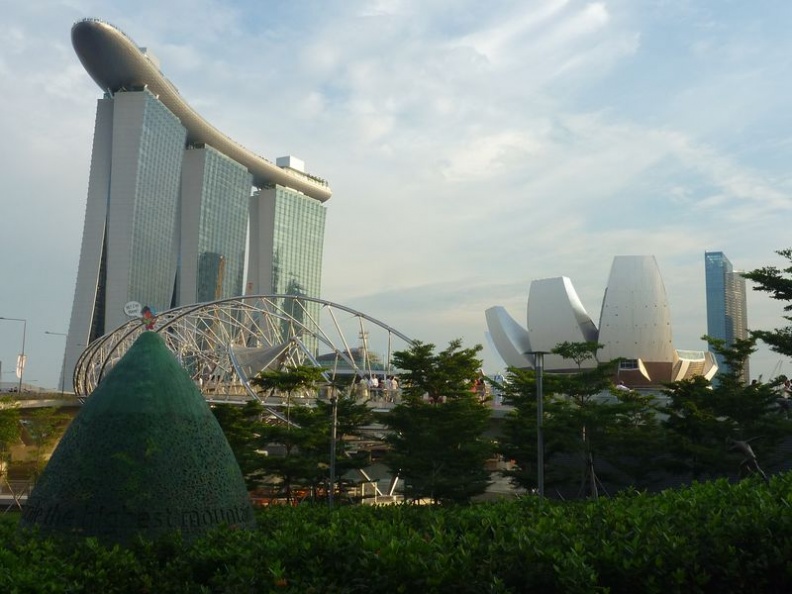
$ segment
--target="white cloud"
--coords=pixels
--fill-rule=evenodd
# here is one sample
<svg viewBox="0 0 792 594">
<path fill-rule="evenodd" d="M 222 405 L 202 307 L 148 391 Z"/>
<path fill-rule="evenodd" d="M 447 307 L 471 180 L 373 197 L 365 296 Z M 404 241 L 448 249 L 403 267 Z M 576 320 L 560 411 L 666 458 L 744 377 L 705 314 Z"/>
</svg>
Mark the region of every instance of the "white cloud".
<svg viewBox="0 0 792 594">
<path fill-rule="evenodd" d="M 724 195 L 718 197 L 752 201 L 751 209 L 760 209 L 770 214 L 792 210 L 792 188 L 781 189 L 776 185 L 771 185 L 759 175 L 749 169 L 742 167 L 731 159 L 718 153 L 710 147 L 694 146 L 685 140 L 675 137 L 675 146 L 679 158 L 685 160 L 724 191 Z M 754 210 L 754 215 L 760 214 Z"/>
<path fill-rule="evenodd" d="M 587 78 L 605 73 L 620 60 L 627 56 L 633 55 L 638 51 L 640 44 L 640 34 L 631 32 L 601 42 L 572 55 L 562 62 L 555 73 L 556 76 L 568 76 L 576 74 Z"/>
<path fill-rule="evenodd" d="M 267 11 L 250 2 L 122 0 L 62 3 L 53 1 L 6 6 L 2 28 L 6 51 L 0 59 L 0 122 L 7 142 L 0 149 L 0 194 L 19 204 L 0 221 L 6 245 L 25 246 L 7 267 L 2 316 L 29 317 L 31 332 L 64 331 L 71 303 L 87 185 L 95 101 L 100 94 L 71 51 L 68 40 L 71 24 L 83 15 L 105 18 L 157 53 L 166 74 L 210 122 L 256 152 L 270 158 L 292 153 L 306 160 L 310 172 L 329 179 L 336 194 L 328 204 L 324 287 L 327 298 L 351 304 L 419 338 L 440 344 L 459 335 L 469 342 L 484 342 L 484 308 L 501 302 L 522 320 L 528 285 L 533 278 L 569 275 L 595 320 L 612 258 L 625 253 L 655 253 L 667 285 L 680 347 L 698 342 L 703 316 L 703 250 L 722 249 L 738 267 L 750 269 L 774 260 L 773 250 L 786 247 L 782 222 L 789 218 L 792 115 L 788 115 L 790 39 L 781 24 L 792 9 L 753 7 L 748 19 L 734 4 L 715 12 L 694 3 L 633 3 L 628 0 L 505 2 L 496 8 L 465 0 L 384 1 L 358 8 L 333 0 L 321 4 L 273 3 Z M 30 377 L 55 386 L 61 344 L 31 337 Z M 752 300 L 749 322 L 771 328 L 778 311 Z M 8 366 L 18 346 L 0 327 L 0 359 Z M 59 249 L 30 237 L 51 236 Z"/>
<path fill-rule="evenodd" d="M 567 46 L 571 43 L 600 30 L 606 26 L 610 19 L 609 13 L 603 3 L 598 2 L 586 5 L 582 10 L 577 11 L 566 20 L 558 27 L 539 38 L 539 47 L 546 51 L 550 51 Z"/>
<path fill-rule="evenodd" d="M 472 47 L 478 52 L 490 60 L 496 62 L 507 57 L 510 46 L 527 37 L 533 37 L 544 26 L 557 17 L 569 3 L 569 0 L 550 0 L 542 3 L 538 8 L 535 4 L 521 6 L 521 13 L 507 15 L 488 28 L 466 36 L 453 43 Z"/>
<path fill-rule="evenodd" d="M 406 3 L 402 0 L 377 0 L 368 3 L 359 13 L 359 16 L 363 17 L 367 17 L 389 15 L 393 15 L 401 13 L 406 9 Z"/>
<path fill-rule="evenodd" d="M 470 179 L 479 178 L 496 178 L 503 173 L 503 169 L 510 166 L 516 168 L 533 154 L 541 150 L 540 143 L 527 134 L 515 131 L 504 131 L 494 134 L 484 133 L 479 136 L 473 135 L 463 144 L 453 148 L 447 159 L 448 163 L 442 170 L 443 176 L 451 182 L 463 182 Z"/>
</svg>

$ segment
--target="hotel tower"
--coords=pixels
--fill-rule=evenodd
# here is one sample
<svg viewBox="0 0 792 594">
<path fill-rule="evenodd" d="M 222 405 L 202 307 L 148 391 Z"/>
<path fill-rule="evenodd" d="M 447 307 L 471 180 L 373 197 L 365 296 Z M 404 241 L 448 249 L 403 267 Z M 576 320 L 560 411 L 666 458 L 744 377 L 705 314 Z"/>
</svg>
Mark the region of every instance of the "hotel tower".
<svg viewBox="0 0 792 594">
<path fill-rule="evenodd" d="M 83 66 L 104 94 L 97 106 L 83 235 L 63 369 L 67 382 L 85 345 L 129 320 L 124 306 L 133 301 L 159 312 L 177 306 L 249 294 L 286 294 L 319 297 L 326 208 L 324 204 L 332 194 L 327 182 L 305 172 L 304 163 L 295 157 L 281 157 L 274 163 L 253 153 L 216 129 L 191 108 L 161 72 L 156 58 L 118 29 L 99 20 L 87 19 L 72 26 L 72 44 Z"/>
</svg>

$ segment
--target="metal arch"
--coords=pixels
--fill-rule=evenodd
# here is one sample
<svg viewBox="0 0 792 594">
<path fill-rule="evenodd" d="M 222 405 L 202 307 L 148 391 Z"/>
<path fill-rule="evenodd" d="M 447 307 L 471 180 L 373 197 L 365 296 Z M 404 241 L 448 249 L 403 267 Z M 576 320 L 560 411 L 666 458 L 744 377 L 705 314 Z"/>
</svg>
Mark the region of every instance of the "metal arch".
<svg viewBox="0 0 792 594">
<path fill-rule="evenodd" d="M 352 314 L 355 317 L 364 319 L 378 326 L 408 343 L 412 343 L 414 341 L 397 330 L 370 316 L 362 312 L 340 304 L 323 299 L 310 297 L 301 295 L 277 294 L 269 295 L 263 294 L 261 295 L 250 295 L 238 297 L 233 297 L 191 306 L 184 306 L 197 309 L 209 305 L 219 304 L 237 301 L 245 301 L 255 299 L 265 300 L 282 299 L 290 299 L 300 301 L 313 302 Z M 170 312 L 174 312 L 181 308 L 176 308 Z"/>
<path fill-rule="evenodd" d="M 115 330 L 97 339 L 88 345 L 78 359 L 73 376 L 76 395 L 85 397 L 90 392 L 101 377 L 109 362 L 111 367 L 124 353 L 144 327 L 141 319 L 132 319 Z M 88 389 L 91 384 L 88 380 L 92 375 L 96 376 L 92 387 Z M 201 305 L 188 306 L 188 309 L 199 309 Z M 164 318 L 160 316 L 154 324 L 160 323 Z M 161 315 L 167 317 L 170 312 L 165 312 Z M 120 353 L 115 353 L 120 347 Z"/>
<path fill-rule="evenodd" d="M 215 399 L 221 395 L 243 401 L 258 397 L 248 380 L 261 369 L 296 364 L 320 365 L 305 345 L 306 337 L 315 347 L 319 344 L 323 358 L 335 353 L 331 370 L 325 363 L 327 380 L 335 379 L 341 360 L 348 366 L 346 372 L 362 376 L 372 374 L 367 339 L 370 330 L 382 344 L 384 356 L 383 367 L 375 372 L 390 374 L 395 373 L 390 363 L 394 340 L 402 340 L 407 348 L 414 342 L 401 332 L 360 311 L 322 299 L 303 296 L 278 294 L 274 295 L 250 295 L 179 307 L 162 313 L 155 318 L 151 330 L 160 333 L 169 348 L 179 359 L 208 398 Z M 74 385 L 77 396 L 86 398 L 146 328 L 140 319 L 132 319 L 110 333 L 91 343 L 80 356 L 74 372 Z M 356 360 L 349 336 L 364 338 L 362 361 Z M 315 320 L 316 304 L 319 308 L 319 316 Z M 344 324 L 355 326 L 344 331 Z"/>
</svg>

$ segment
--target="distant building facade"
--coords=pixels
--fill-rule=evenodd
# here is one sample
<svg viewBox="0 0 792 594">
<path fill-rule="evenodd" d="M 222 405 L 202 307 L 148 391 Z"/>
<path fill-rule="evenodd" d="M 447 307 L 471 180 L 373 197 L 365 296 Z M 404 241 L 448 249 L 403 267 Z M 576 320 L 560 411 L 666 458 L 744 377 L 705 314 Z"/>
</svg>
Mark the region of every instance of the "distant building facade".
<svg viewBox="0 0 792 594">
<path fill-rule="evenodd" d="M 599 342 L 602 346 L 597 355 L 600 361 L 622 360 L 616 375 L 629 387 L 648 387 L 699 375 L 712 378 L 718 368 L 712 353 L 674 349 L 670 312 L 665 289 L 655 258 L 651 256 L 616 256 L 613 261 L 602 305 L 599 327 L 594 324 L 577 295 L 568 277 L 533 280 L 529 292 L 527 315 L 527 328 L 523 328 L 500 306 L 489 308 L 485 314 L 492 342 L 507 365 L 520 368 L 533 368 L 533 352 L 549 353 L 561 342 Z M 578 370 L 577 363 L 552 353 L 544 356 L 545 369 L 550 372 L 573 372 Z M 581 368 L 593 368 L 596 361 L 585 361 Z"/>
<path fill-rule="evenodd" d="M 98 101 L 81 252 L 63 369 L 67 382 L 84 347 L 129 320 L 123 306 L 133 300 L 158 312 L 183 305 L 249 294 L 296 294 L 319 298 L 320 288 L 326 202 L 332 194 L 326 181 L 304 172 L 304 164 L 293 157 L 274 163 L 252 153 L 211 126 L 192 109 L 160 71 L 157 60 L 114 26 L 95 19 L 75 23 L 71 38 L 79 59 L 105 95 Z"/>
<path fill-rule="evenodd" d="M 736 339 L 748 339 L 746 282 L 740 272 L 735 272 L 729 259 L 720 251 L 705 253 L 705 274 L 707 317 L 707 334 L 712 337 L 723 340 L 727 346 L 732 345 Z M 743 380 L 747 383 L 750 377 L 749 361 L 746 361 L 743 370 Z M 721 368 L 725 367 L 725 363 L 720 355 L 715 355 Z"/>
</svg>

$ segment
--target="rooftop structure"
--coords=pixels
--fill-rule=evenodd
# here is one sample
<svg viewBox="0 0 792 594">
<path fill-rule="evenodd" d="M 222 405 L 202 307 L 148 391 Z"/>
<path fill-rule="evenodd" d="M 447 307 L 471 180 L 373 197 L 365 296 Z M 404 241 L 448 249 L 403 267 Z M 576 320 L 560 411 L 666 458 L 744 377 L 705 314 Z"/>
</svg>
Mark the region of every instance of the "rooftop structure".
<svg viewBox="0 0 792 594">
<path fill-rule="evenodd" d="M 182 124 L 187 131 L 186 142 L 193 145 L 206 144 L 247 168 L 253 176 L 253 186 L 264 187 L 273 184 L 287 186 L 323 202 L 329 199 L 332 193 L 327 182 L 321 178 L 309 175 L 292 166 L 281 167 L 245 148 L 218 130 L 200 116 L 182 97 L 175 86 L 161 72 L 158 62 L 147 49 L 138 47 L 132 39 L 119 29 L 110 24 L 97 19 L 85 19 L 72 26 L 72 43 L 79 59 L 90 76 L 105 93 L 113 96 L 116 92 L 148 89 Z"/>
</svg>

